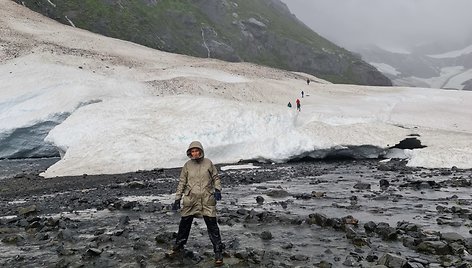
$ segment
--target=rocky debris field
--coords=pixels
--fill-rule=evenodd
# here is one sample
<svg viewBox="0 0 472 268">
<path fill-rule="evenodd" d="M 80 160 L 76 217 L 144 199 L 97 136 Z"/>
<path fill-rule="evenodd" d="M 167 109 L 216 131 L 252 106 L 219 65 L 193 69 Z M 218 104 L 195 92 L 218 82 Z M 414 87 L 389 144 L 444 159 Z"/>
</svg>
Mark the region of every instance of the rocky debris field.
<svg viewBox="0 0 472 268">
<path fill-rule="evenodd" d="M 218 219 L 225 248 L 225 267 L 396 267 L 472 267 L 472 209 L 472 170 L 410 168 L 398 161 L 387 162 L 346 160 L 327 162 L 303 162 L 280 164 L 247 164 L 238 169 L 233 166 L 220 166 L 223 186 L 223 199 L 218 205 Z M 43 179 L 36 174 L 52 163 L 27 160 L 22 161 L 1 160 L 0 167 L 11 172 L 0 180 L 0 267 L 213 267 L 213 253 L 203 220 L 195 219 L 185 251 L 171 259 L 164 257 L 174 241 L 180 216 L 170 209 L 180 169 L 165 169 L 124 174 Z"/>
</svg>

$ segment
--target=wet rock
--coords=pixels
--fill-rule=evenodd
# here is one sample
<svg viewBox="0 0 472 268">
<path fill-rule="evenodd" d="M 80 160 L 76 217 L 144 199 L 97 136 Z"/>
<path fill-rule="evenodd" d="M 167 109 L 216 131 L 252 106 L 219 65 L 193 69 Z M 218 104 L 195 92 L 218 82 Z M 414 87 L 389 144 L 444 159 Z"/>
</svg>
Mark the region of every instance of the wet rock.
<svg viewBox="0 0 472 268">
<path fill-rule="evenodd" d="M 358 263 L 357 258 L 354 257 L 350 255 L 347 255 L 343 263 L 342 264 L 346 266 L 351 267 L 358 266 Z"/>
<path fill-rule="evenodd" d="M 67 248 L 62 244 L 58 245 L 55 249 L 55 250 L 59 256 L 69 256 L 74 255 L 74 251 L 68 248 Z"/>
<path fill-rule="evenodd" d="M 312 194 L 313 197 L 318 198 L 322 198 L 326 196 L 326 192 L 319 192 L 313 191 Z"/>
<path fill-rule="evenodd" d="M 127 184 L 127 187 L 134 189 L 140 189 L 148 187 L 149 186 L 145 183 L 141 181 L 132 181 Z"/>
<path fill-rule="evenodd" d="M 310 224 L 316 224 L 323 227 L 323 226 L 327 226 L 328 218 L 326 215 L 319 213 L 312 213 L 314 214 L 309 214 L 309 218 L 307 219 L 307 223 Z"/>
<path fill-rule="evenodd" d="M 457 242 L 453 242 L 448 244 L 450 249 L 452 253 L 452 254 L 457 255 L 463 255 L 465 248 L 463 245 Z"/>
<path fill-rule="evenodd" d="M 143 267 L 143 268 L 147 266 L 146 262 L 147 258 L 146 256 L 142 255 L 137 255 L 136 257 L 135 255 L 135 259 L 136 263 L 140 266 L 138 267 Z"/>
<path fill-rule="evenodd" d="M 112 240 L 112 236 L 108 234 L 102 234 L 100 235 L 99 235 L 93 238 L 92 241 L 96 241 L 98 243 L 104 243 L 111 242 Z"/>
<path fill-rule="evenodd" d="M 11 244 L 22 245 L 24 243 L 25 239 L 23 236 L 19 235 L 8 235 L 1 239 L 2 243 Z"/>
<path fill-rule="evenodd" d="M 43 228 L 42 227 L 42 225 L 40 221 L 35 221 L 31 223 L 26 227 L 26 230 L 30 233 L 36 232 L 40 230 L 39 229 Z"/>
<path fill-rule="evenodd" d="M 357 235 L 351 239 L 352 242 L 354 246 L 360 247 L 369 246 L 370 248 L 371 243 L 369 239 L 361 235 Z"/>
<path fill-rule="evenodd" d="M 461 235 L 457 233 L 453 232 L 447 232 L 445 233 L 441 233 L 440 236 L 442 240 L 444 240 L 449 243 L 458 241 L 462 243 L 464 241 L 464 237 Z"/>
<path fill-rule="evenodd" d="M 88 248 L 86 251 L 87 254 L 91 256 L 99 256 L 102 252 L 103 251 L 97 248 Z"/>
<path fill-rule="evenodd" d="M 249 256 L 249 253 L 246 251 L 242 251 L 244 250 L 235 252 L 234 257 L 239 258 L 237 259 L 247 260 Z"/>
<path fill-rule="evenodd" d="M 18 228 L 10 228 L 6 227 L 8 228 L 0 228 L 0 234 L 8 234 L 17 233 L 21 230 Z"/>
<path fill-rule="evenodd" d="M 378 260 L 379 258 L 378 256 L 372 253 L 368 254 L 366 257 L 366 261 L 369 262 L 374 262 Z"/>
<path fill-rule="evenodd" d="M 251 212 L 249 210 L 242 208 L 239 209 L 235 212 L 240 215 L 247 215 Z"/>
<path fill-rule="evenodd" d="M 74 237 L 74 233 L 69 229 L 62 229 L 64 230 L 60 230 L 57 235 L 57 239 L 61 241 L 65 241 L 72 242 L 75 240 Z"/>
<path fill-rule="evenodd" d="M 68 260 L 64 258 L 60 258 L 56 263 L 54 267 L 55 268 L 66 268 L 73 267 L 72 264 L 74 263 L 70 260 Z"/>
<path fill-rule="evenodd" d="M 119 225 L 128 225 L 130 221 L 130 217 L 127 215 L 123 216 L 121 216 L 119 220 Z"/>
<path fill-rule="evenodd" d="M 450 248 L 448 246 L 444 241 L 424 241 L 418 244 L 417 250 L 421 252 L 424 252 L 437 255 L 444 255 L 451 254 Z"/>
<path fill-rule="evenodd" d="M 144 250 L 148 248 L 148 246 L 145 240 L 144 240 L 140 238 L 139 238 L 135 240 L 133 244 L 133 249 L 136 250 Z"/>
<path fill-rule="evenodd" d="M 348 215 L 346 216 L 341 219 L 344 224 L 346 224 L 357 225 L 358 223 L 358 219 L 356 219 L 352 216 L 350 215 Z"/>
<path fill-rule="evenodd" d="M 364 228 L 367 233 L 370 233 L 375 232 L 376 228 L 377 228 L 377 224 L 375 222 L 371 221 L 368 222 L 364 224 Z"/>
<path fill-rule="evenodd" d="M 238 238 L 232 238 L 231 240 L 226 243 L 226 248 L 230 250 L 238 250 L 240 247 L 240 242 Z"/>
<path fill-rule="evenodd" d="M 388 253 L 382 256 L 378 262 L 379 265 L 384 265 L 390 268 L 403 268 L 403 267 L 407 262 L 408 261 L 404 258 L 400 256 Z"/>
<path fill-rule="evenodd" d="M 22 207 L 18 209 L 18 215 L 23 216 L 27 216 L 33 213 L 39 212 L 38 211 L 38 209 L 36 205 L 32 205 L 27 207 Z"/>
<path fill-rule="evenodd" d="M 380 163 L 380 165 L 376 168 L 380 171 L 398 171 L 407 170 L 408 168 L 406 167 L 407 161 L 399 159 L 392 159 L 391 161 Z"/>
<path fill-rule="evenodd" d="M 390 185 L 389 181 L 385 179 L 381 179 L 379 182 L 380 186 L 380 188 L 385 189 L 389 187 Z"/>
<path fill-rule="evenodd" d="M 256 199 L 257 204 L 262 205 L 264 202 L 264 198 L 261 196 L 257 196 Z"/>
<path fill-rule="evenodd" d="M 44 226 L 55 227 L 59 225 L 59 219 L 55 219 L 50 217 L 50 218 L 47 219 L 44 224 L 46 225 Z"/>
<path fill-rule="evenodd" d="M 273 239 L 272 233 L 268 231 L 263 231 L 260 236 L 262 240 L 269 240 Z"/>
<path fill-rule="evenodd" d="M 281 248 L 286 249 L 292 249 L 293 248 L 293 244 L 289 242 L 287 243 L 282 245 Z"/>
<path fill-rule="evenodd" d="M 356 183 L 353 187 L 353 188 L 361 190 L 369 190 L 371 189 L 371 185 L 369 183 L 360 182 Z"/>
<path fill-rule="evenodd" d="M 398 236 L 397 231 L 395 228 L 391 227 L 390 226 L 388 223 L 382 222 L 378 224 L 377 224 L 375 232 L 379 235 L 380 235 L 383 240 L 396 240 Z"/>
<path fill-rule="evenodd" d="M 305 261 L 309 260 L 309 257 L 301 254 L 298 254 L 290 256 L 290 259 L 296 261 Z"/>
<path fill-rule="evenodd" d="M 302 194 L 298 194 L 292 195 L 297 199 L 308 200 L 312 198 L 313 197 L 312 194 L 304 193 L 300 193 Z"/>
<path fill-rule="evenodd" d="M 49 239 L 49 237 L 50 239 L 49 234 L 45 233 L 38 233 L 35 235 L 35 239 L 39 241 L 44 241 Z"/>
<path fill-rule="evenodd" d="M 404 267 L 409 268 L 424 268 L 425 266 L 423 264 L 416 262 L 407 262 Z"/>
<path fill-rule="evenodd" d="M 357 232 L 351 227 L 346 227 L 345 231 L 346 233 L 346 238 L 351 239 L 357 236 Z"/>
<path fill-rule="evenodd" d="M 175 240 L 176 236 L 176 234 L 175 232 L 167 231 L 162 231 L 157 235 L 156 235 L 155 239 L 156 243 L 161 244 L 166 244 L 170 243 Z"/>
<path fill-rule="evenodd" d="M 277 189 L 279 190 L 272 190 L 265 193 L 268 196 L 275 198 L 281 198 L 289 196 L 290 194 L 285 190 Z"/>
<path fill-rule="evenodd" d="M 281 208 L 286 209 L 288 206 L 286 201 L 282 201 L 278 203 L 283 207 Z"/>
<path fill-rule="evenodd" d="M 397 222 L 397 229 L 398 229 L 410 234 L 410 236 L 412 232 L 413 233 L 418 232 L 421 228 L 419 225 L 404 221 L 399 221 L 401 222 Z"/>
<path fill-rule="evenodd" d="M 334 265 L 328 262 L 323 260 L 324 261 L 322 261 L 316 265 L 318 266 L 316 267 L 323 268 L 332 268 L 333 266 Z"/>
<path fill-rule="evenodd" d="M 126 210 L 133 209 L 138 203 L 135 201 L 126 201 L 128 202 L 124 202 L 121 204 L 121 208 Z"/>
</svg>

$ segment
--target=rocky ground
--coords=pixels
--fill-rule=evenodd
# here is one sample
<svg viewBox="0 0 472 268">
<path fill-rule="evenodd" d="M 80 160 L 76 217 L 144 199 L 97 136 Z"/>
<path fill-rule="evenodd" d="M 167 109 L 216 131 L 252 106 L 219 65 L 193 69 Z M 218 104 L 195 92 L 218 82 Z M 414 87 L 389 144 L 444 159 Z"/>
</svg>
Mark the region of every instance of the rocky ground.
<svg viewBox="0 0 472 268">
<path fill-rule="evenodd" d="M 402 162 L 355 161 L 348 160 L 328 162 L 302 162 L 282 164 L 263 164 L 245 165 L 246 169 L 234 169 L 222 165 L 223 200 L 218 204 L 220 229 L 225 245 L 225 267 L 471 267 L 472 259 L 472 213 L 470 206 L 472 199 L 472 170 L 407 168 Z M 179 214 L 171 211 L 170 206 L 178 179 L 179 169 L 170 169 L 112 175 L 69 177 L 46 179 L 39 177 L 38 173 L 56 160 L 36 160 L 8 161 L 2 160 L 0 166 L 4 173 L 0 175 L 0 267 L 212 267 L 213 255 L 203 219 L 195 220 L 185 252 L 173 259 L 165 258 L 165 252 L 171 247 L 179 220 Z"/>
</svg>

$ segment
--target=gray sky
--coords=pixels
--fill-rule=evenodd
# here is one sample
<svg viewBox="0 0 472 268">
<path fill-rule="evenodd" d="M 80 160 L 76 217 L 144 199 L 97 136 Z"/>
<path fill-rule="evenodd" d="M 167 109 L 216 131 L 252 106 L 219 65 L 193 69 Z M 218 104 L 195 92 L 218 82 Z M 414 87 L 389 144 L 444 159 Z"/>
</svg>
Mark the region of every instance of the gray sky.
<svg viewBox="0 0 472 268">
<path fill-rule="evenodd" d="M 366 43 L 375 44 L 392 48 L 403 48 L 407 49 L 411 46 L 427 42 L 449 40 L 453 42 L 464 42 L 466 37 L 472 37 L 472 0 L 282 0 L 299 19 L 318 33 L 339 45 L 349 48 L 352 48 L 359 44 Z"/>
</svg>

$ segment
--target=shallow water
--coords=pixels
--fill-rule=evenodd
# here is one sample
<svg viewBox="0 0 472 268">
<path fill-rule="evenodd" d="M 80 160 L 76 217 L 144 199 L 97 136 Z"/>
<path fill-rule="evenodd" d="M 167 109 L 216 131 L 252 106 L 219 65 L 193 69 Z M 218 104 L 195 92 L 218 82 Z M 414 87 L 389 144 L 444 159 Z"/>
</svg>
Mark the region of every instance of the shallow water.
<svg viewBox="0 0 472 268">
<path fill-rule="evenodd" d="M 18 159 L 0 159 L 0 180 L 11 177 L 13 177 L 19 174 L 35 173 L 39 174 L 39 173 L 44 171 L 50 166 L 60 160 L 59 156 L 52 158 L 40 158 Z"/>
<path fill-rule="evenodd" d="M 439 213 L 436 206 L 469 208 L 466 204 L 472 202 L 470 187 L 445 187 L 437 189 L 403 187 L 410 180 L 433 180 L 437 182 L 457 176 L 472 178 L 469 170 L 444 176 L 424 170 L 418 170 L 406 174 L 396 171 L 380 171 L 373 162 L 346 161 L 337 163 L 296 163 L 276 165 L 262 165 L 255 169 L 226 169 L 222 172 L 223 198 L 218 205 L 220 218 L 232 218 L 240 208 L 247 211 L 266 212 L 275 216 L 273 220 L 246 220 L 244 216 L 238 216 L 230 223 L 220 224 L 221 235 L 231 255 L 226 262 L 239 267 L 246 267 L 233 255 L 239 251 L 261 253 L 263 262 L 269 264 L 274 260 L 294 266 L 315 266 L 320 260 L 325 260 L 340 268 L 344 260 L 354 253 L 364 258 L 369 253 L 380 257 L 386 252 L 399 253 L 406 258 L 419 258 L 433 262 L 437 261 L 433 255 L 425 255 L 403 246 L 401 241 L 383 241 L 377 236 L 369 236 L 370 246 L 356 247 L 348 240 L 345 232 L 316 225 L 290 223 L 290 219 L 306 220 L 311 213 L 322 213 L 331 218 L 340 218 L 350 215 L 359 220 L 359 226 L 352 226 L 359 234 L 364 232 L 363 225 L 369 221 L 389 223 L 393 228 L 402 220 L 420 225 L 427 231 L 456 232 L 470 239 L 471 220 L 458 217 L 451 213 Z M 26 189 L 32 180 L 39 180 L 52 186 L 35 194 L 12 196 L 3 199 L 0 208 L 5 212 L 1 222 L 15 218 L 18 208 L 34 204 L 40 207 L 39 217 L 66 219 L 76 240 L 72 244 L 66 241 L 66 245 L 73 248 L 75 253 L 65 259 L 82 263 L 86 266 L 97 260 L 103 260 L 102 267 L 113 267 L 136 264 L 135 257 L 143 255 L 151 267 L 180 267 L 181 263 L 160 259 L 173 242 L 172 238 L 164 245 L 154 243 L 154 238 L 160 233 L 177 231 L 180 216 L 178 212 L 169 211 L 169 206 L 173 201 L 179 170 L 166 170 L 158 172 L 128 174 L 86 178 L 29 179 L 11 178 L 25 184 Z M 38 242 L 21 227 L 18 235 L 26 237 L 27 244 L 21 247 L 0 243 L 0 254 L 6 258 L 0 264 L 12 267 L 35 267 L 27 265 L 42 263 L 49 267 L 65 257 L 55 254 L 59 236 L 52 231 L 50 239 Z M 187 246 L 188 250 L 201 257 L 201 261 L 188 260 L 187 266 L 205 267 L 211 264 L 212 250 L 203 219 L 195 219 Z M 107 198 L 115 202 L 136 202 L 135 206 L 129 209 L 110 209 L 110 204 L 99 209 L 96 204 L 101 205 Z M 103 250 L 102 256 L 90 260 L 82 258 L 90 244 Z M 95 244 L 97 229 L 113 239 L 109 242 Z M 446 224 L 438 225 L 436 220 L 440 217 L 461 223 L 456 227 Z M 380 189 L 379 179 L 385 179 L 391 183 L 387 189 Z M 358 183 L 370 184 L 370 189 L 360 190 L 353 187 Z M 263 231 L 271 232 L 273 238 L 269 240 L 260 239 Z M 271 197 L 274 191 L 286 190 L 287 196 Z M 376 262 L 368 263 L 364 260 L 358 262 L 360 267 L 371 267 Z M 151 212 L 145 210 L 152 204 L 163 207 Z M 292 260 L 297 255 L 305 256 L 307 260 Z M 135 249 L 137 241 L 143 242 L 142 249 Z M 325 193 L 318 198 L 312 196 L 312 192 Z M 258 196 L 265 198 L 262 204 L 255 202 Z M 41 169 L 41 164 L 37 162 L 32 169 Z M 128 217 L 129 221 L 122 225 L 123 217 Z M 69 180 L 64 188 L 61 180 Z M 15 260 L 16 256 L 22 256 L 23 260 Z M 125 234 L 117 236 L 117 231 Z"/>
</svg>

